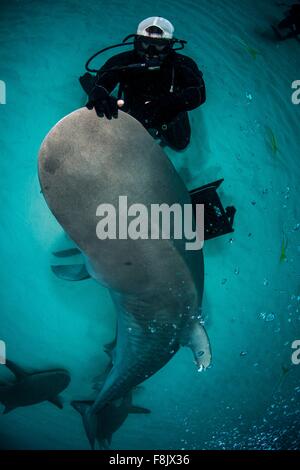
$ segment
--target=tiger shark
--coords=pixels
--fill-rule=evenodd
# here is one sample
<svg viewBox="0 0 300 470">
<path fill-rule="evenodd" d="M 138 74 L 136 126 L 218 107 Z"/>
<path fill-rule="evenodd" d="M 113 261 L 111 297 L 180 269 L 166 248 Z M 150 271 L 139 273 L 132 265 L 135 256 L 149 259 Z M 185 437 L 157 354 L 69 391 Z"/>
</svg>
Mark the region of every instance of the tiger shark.
<svg viewBox="0 0 300 470">
<path fill-rule="evenodd" d="M 113 366 L 93 403 L 73 401 L 73 407 L 80 411 L 89 442 L 93 449 L 99 426 L 99 417 L 108 404 L 123 397 L 169 362 L 181 346 L 189 346 L 192 350 L 198 370 L 205 370 L 211 363 L 210 344 L 201 319 L 201 309 L 204 280 L 203 250 L 185 250 L 185 239 L 165 238 L 151 239 L 113 238 L 99 239 L 96 232 L 98 220 L 97 208 L 102 202 L 117 207 L 119 195 L 126 195 L 130 205 L 139 204 L 149 207 L 153 204 L 179 204 L 183 206 L 191 203 L 188 191 L 174 167 L 161 148 L 138 121 L 120 110 L 118 119 L 99 119 L 94 111 L 81 108 L 66 116 L 52 128 L 42 143 L 39 154 L 39 177 L 43 195 L 52 213 L 83 254 L 87 271 L 91 277 L 108 288 L 117 312 L 117 330 L 116 345 L 112 355 Z"/>
</svg>

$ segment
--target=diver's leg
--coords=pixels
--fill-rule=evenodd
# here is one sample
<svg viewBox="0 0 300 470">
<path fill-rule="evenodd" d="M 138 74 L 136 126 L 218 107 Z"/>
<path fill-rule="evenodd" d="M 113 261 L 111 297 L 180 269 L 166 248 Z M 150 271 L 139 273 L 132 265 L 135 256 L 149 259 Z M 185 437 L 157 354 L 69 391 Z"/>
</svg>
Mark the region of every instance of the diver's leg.
<svg viewBox="0 0 300 470">
<path fill-rule="evenodd" d="M 178 114 L 175 119 L 171 122 L 167 124 L 165 128 L 164 127 L 159 131 L 162 141 L 162 145 L 167 145 L 175 150 L 184 150 L 188 145 L 190 141 L 191 133 L 191 129 L 188 114 L 186 111 Z"/>
<path fill-rule="evenodd" d="M 297 37 L 297 29 L 292 18 L 288 17 L 283 20 L 276 26 L 272 26 L 273 30 L 280 40 L 284 40 Z M 290 30 L 285 34 L 283 33 L 287 30 Z"/>
<path fill-rule="evenodd" d="M 288 17 L 282 20 L 282 21 L 278 23 L 277 28 L 281 30 L 284 29 L 290 28 L 292 23 L 290 18 Z"/>
<path fill-rule="evenodd" d="M 278 34 L 280 32 L 276 31 L 274 32 L 276 32 L 279 37 L 279 39 L 283 41 L 284 40 L 296 38 L 297 39 L 299 35 L 300 34 L 296 32 L 298 31 L 292 30 L 284 36 L 282 34 Z"/>
</svg>

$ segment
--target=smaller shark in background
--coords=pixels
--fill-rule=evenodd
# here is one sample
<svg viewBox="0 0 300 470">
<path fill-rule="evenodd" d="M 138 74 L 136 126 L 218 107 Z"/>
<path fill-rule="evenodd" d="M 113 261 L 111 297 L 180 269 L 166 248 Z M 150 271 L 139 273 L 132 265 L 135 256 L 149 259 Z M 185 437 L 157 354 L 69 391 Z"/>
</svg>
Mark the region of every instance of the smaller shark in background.
<svg viewBox="0 0 300 470">
<path fill-rule="evenodd" d="M 97 424 L 96 438 L 98 442 L 100 450 L 107 450 L 110 446 L 113 434 L 120 428 L 127 418 L 129 414 L 149 414 L 150 410 L 142 407 L 133 405 L 132 402 L 132 392 L 128 392 L 123 398 L 108 403 L 101 411 L 98 415 Z M 86 409 L 93 405 L 94 401 L 72 401 L 72 407 L 82 415 L 84 415 Z"/>
<path fill-rule="evenodd" d="M 30 373 L 27 372 L 10 360 L 6 360 L 6 367 L 15 375 L 16 381 L 10 382 L 0 384 L 0 402 L 5 406 L 4 415 L 16 408 L 33 405 L 44 401 L 48 401 L 61 409 L 64 408 L 59 395 L 69 384 L 71 379 L 69 374 L 66 370 L 60 369 L 55 369 Z"/>
</svg>

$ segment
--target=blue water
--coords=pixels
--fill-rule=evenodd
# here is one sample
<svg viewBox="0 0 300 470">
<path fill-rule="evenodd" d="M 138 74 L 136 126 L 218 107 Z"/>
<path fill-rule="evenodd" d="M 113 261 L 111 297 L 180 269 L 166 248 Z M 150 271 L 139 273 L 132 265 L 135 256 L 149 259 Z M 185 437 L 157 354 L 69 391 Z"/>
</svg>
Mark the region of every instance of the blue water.
<svg viewBox="0 0 300 470">
<path fill-rule="evenodd" d="M 213 367 L 204 373 L 197 373 L 190 350 L 182 349 L 167 366 L 146 382 L 135 395 L 134 402 L 151 409 L 151 415 L 131 415 L 113 438 L 112 449 L 292 449 L 300 447 L 300 367 L 291 362 L 291 343 L 300 337 L 300 294 L 299 261 L 300 254 L 299 163 L 299 129 L 300 107 L 291 102 L 291 83 L 300 78 L 299 42 L 292 40 L 278 44 L 274 40 L 269 23 L 281 19 L 283 10 L 273 1 L 232 0 L 172 1 L 101 1 L 0 0 L 0 79 L 6 83 L 6 104 L 0 104 L 0 173 L 1 209 L 0 232 L 1 262 L 1 296 L 0 339 L 6 341 L 8 357 L 30 371 L 62 366 L 71 372 L 72 382 L 63 394 L 65 408 L 61 411 L 46 403 L 16 410 L 0 418 L 0 448 L 29 449 L 89 449 L 80 417 L 69 405 L 70 400 L 93 397 L 93 381 L 104 369 L 108 361 L 102 346 L 114 337 L 115 312 L 107 291 L 93 281 L 66 283 L 54 277 L 49 266 L 56 261 L 51 252 L 69 247 L 70 243 L 47 207 L 40 192 L 37 176 L 37 155 L 42 140 L 52 126 L 65 115 L 85 104 L 85 97 L 78 82 L 87 58 L 99 48 L 118 42 L 135 30 L 138 22 L 151 15 L 166 16 L 175 26 L 175 36 L 188 40 L 186 54 L 194 58 L 204 73 L 208 97 L 205 106 L 191 112 L 192 142 L 184 152 L 165 150 L 190 189 L 223 177 L 225 181 L 220 192 L 224 205 L 234 204 L 237 209 L 235 234 L 205 243 L 205 295 L 203 307 L 213 351 Z M 0 366 L 0 381 L 13 378 L 4 366 Z M 288 246 L 281 261 L 281 247 L 285 240 Z M 278 150 L 271 146 L 271 135 L 276 139 Z"/>
</svg>

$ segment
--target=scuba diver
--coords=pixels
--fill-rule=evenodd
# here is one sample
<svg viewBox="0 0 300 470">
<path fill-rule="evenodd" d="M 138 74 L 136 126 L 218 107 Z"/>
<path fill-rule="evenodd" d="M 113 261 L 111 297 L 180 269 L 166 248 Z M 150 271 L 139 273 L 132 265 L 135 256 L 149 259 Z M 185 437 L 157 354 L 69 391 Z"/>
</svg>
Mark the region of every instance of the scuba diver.
<svg viewBox="0 0 300 470">
<path fill-rule="evenodd" d="M 119 108 L 137 119 L 148 131 L 155 138 L 161 139 L 161 146 L 167 145 L 176 150 L 183 150 L 189 144 L 191 133 L 188 111 L 193 110 L 205 102 L 206 98 L 206 91 L 202 73 L 192 59 L 175 51 L 183 49 L 186 41 L 173 38 L 174 27 L 169 21 L 161 17 L 151 17 L 142 21 L 138 26 L 136 34 L 131 34 L 124 39 L 123 43 L 103 49 L 95 54 L 87 61 L 86 68 L 88 72 L 96 72 L 96 76 L 87 73 L 80 78 L 80 83 L 88 96 L 87 109 L 94 109 L 99 117 L 105 116 L 109 119 L 117 118 Z M 116 55 L 111 58 L 98 70 L 89 68 L 89 63 L 99 54 L 109 49 L 130 44 L 134 44 L 134 49 Z M 117 98 L 111 94 L 118 84 L 118 91 Z M 129 38 L 133 38 L 133 42 L 127 43 Z M 176 43 L 179 47 L 173 48 Z"/>
<path fill-rule="evenodd" d="M 297 38 L 300 34 L 300 4 L 295 4 L 290 7 L 287 13 L 285 18 L 276 26 L 273 25 L 272 27 L 275 33 L 280 40 L 285 40 L 291 38 Z M 285 35 L 282 34 L 282 30 L 289 30 Z"/>
</svg>

